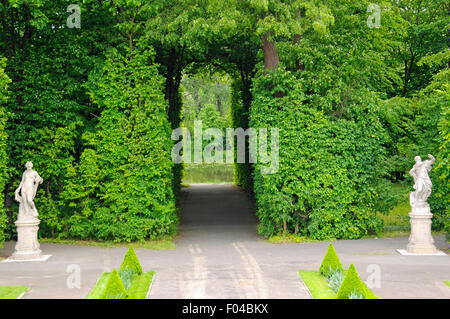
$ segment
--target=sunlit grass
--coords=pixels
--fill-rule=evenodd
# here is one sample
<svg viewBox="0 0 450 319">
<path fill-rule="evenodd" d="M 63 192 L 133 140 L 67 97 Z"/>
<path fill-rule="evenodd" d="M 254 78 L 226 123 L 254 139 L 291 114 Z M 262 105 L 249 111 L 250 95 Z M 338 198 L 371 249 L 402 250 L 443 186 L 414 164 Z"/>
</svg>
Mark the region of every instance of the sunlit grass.
<svg viewBox="0 0 450 319">
<path fill-rule="evenodd" d="M 319 271 L 314 271 L 301 270 L 299 273 L 303 281 L 307 287 L 311 294 L 314 299 L 337 299 L 337 296 L 329 286 L 327 280 L 321 275 Z"/>
<path fill-rule="evenodd" d="M 126 242 L 122 242 L 104 241 L 84 240 L 68 239 L 60 239 L 42 238 L 38 240 L 42 243 L 65 244 L 69 245 L 92 246 L 107 248 L 127 247 L 131 244 L 133 244 L 134 248 L 138 249 L 161 250 L 170 250 L 177 249 L 175 245 L 172 238 L 163 239 L 157 240 L 139 241 L 130 243 Z"/>
<path fill-rule="evenodd" d="M 16 299 L 18 298 L 26 292 L 27 292 L 29 288 L 25 286 L 0 286 L 0 299 Z"/>
<path fill-rule="evenodd" d="M 185 184 L 209 183 L 226 184 L 232 184 L 234 181 L 234 168 L 233 164 L 217 164 L 185 164 L 185 170 L 184 177 L 182 183 Z"/>
</svg>

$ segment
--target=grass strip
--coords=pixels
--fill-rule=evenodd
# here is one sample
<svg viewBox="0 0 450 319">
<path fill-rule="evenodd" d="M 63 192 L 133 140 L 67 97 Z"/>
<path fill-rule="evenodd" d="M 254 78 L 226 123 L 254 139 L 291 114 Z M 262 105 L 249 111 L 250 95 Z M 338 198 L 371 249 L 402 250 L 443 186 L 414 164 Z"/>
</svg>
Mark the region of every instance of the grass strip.
<svg viewBox="0 0 450 319">
<path fill-rule="evenodd" d="M 128 299 L 146 299 L 149 288 L 153 280 L 155 274 L 156 273 L 152 271 L 150 272 L 146 272 L 139 276 L 132 282 L 131 286 L 128 291 Z"/>
<path fill-rule="evenodd" d="M 86 240 L 58 239 L 44 238 L 40 238 L 39 241 L 41 243 L 64 244 L 70 245 L 93 246 L 107 248 L 128 247 L 131 243 L 124 242 L 102 241 Z M 132 242 L 133 246 L 137 249 L 162 250 L 172 250 L 177 249 L 172 239 L 151 240 L 147 241 L 142 241 Z"/>
<path fill-rule="evenodd" d="M 109 272 L 104 272 L 97 281 L 97 282 L 87 297 L 87 299 L 100 299 L 100 298 L 102 295 L 109 277 L 111 273 Z"/>
<path fill-rule="evenodd" d="M 29 287 L 25 286 L 0 286 L 0 299 L 16 299 L 23 294 L 28 291 Z"/>
<path fill-rule="evenodd" d="M 332 290 L 329 286 L 327 280 L 321 275 L 319 271 L 299 270 L 299 274 L 305 284 L 309 290 L 311 294 L 314 299 L 337 299 L 337 296 Z"/>
</svg>

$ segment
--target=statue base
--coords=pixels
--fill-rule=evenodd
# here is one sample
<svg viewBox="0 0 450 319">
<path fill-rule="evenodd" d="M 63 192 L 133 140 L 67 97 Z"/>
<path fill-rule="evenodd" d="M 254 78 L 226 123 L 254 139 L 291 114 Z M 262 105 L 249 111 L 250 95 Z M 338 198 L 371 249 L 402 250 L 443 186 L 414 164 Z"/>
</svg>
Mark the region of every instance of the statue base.
<svg viewBox="0 0 450 319">
<path fill-rule="evenodd" d="M 406 251 L 410 254 L 434 254 L 438 252 L 438 251 L 434 244 L 434 240 L 431 234 L 431 220 L 433 215 L 428 204 L 424 205 L 413 207 L 412 211 L 409 213 L 411 226 L 411 233 L 409 238 L 409 242 Z"/>
<path fill-rule="evenodd" d="M 42 250 L 41 252 L 37 236 L 39 227 L 40 220 L 36 218 L 32 219 L 26 220 L 19 220 L 15 222 L 17 229 L 18 240 L 15 246 L 15 251 L 12 256 L 7 260 L 11 261 L 26 261 L 41 260 L 47 256 L 42 256 Z"/>
</svg>

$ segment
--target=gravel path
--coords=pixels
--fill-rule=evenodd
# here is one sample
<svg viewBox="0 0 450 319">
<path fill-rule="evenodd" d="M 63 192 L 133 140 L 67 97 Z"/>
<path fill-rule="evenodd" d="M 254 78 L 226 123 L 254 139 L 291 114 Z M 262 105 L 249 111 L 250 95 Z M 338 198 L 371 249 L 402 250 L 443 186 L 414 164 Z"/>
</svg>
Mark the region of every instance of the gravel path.
<svg viewBox="0 0 450 319">
<path fill-rule="evenodd" d="M 193 185 L 186 189 L 187 195 L 181 217 L 180 235 L 176 242 L 177 250 L 159 251 L 136 249 L 144 271 L 155 270 L 157 274 L 149 298 L 291 298 L 298 299 L 311 298 L 298 274 L 298 270 L 317 270 L 328 246 L 328 242 L 277 245 L 268 243 L 257 236 L 257 224 L 252 203 L 243 191 L 233 185 Z M 334 245 L 345 268 L 354 263 L 358 272 L 363 280 L 369 279 L 374 270 L 379 273 L 380 285 L 372 290 L 381 298 L 450 298 L 450 288 L 442 281 L 450 279 L 450 258 L 446 256 L 402 256 L 394 249 L 406 247 L 408 238 L 401 237 L 390 239 L 370 239 L 350 241 L 336 241 Z M 111 270 L 120 266 L 126 248 L 107 248 L 70 245 L 42 244 L 41 248 L 45 254 L 53 255 L 48 261 L 25 263 L 0 263 L 0 285 L 26 285 L 32 288 L 23 298 L 85 298 L 102 272 Z M 81 288 L 68 288 L 68 283 L 72 269 L 80 269 Z M 1 256 L 8 256 L 13 252 L 14 242 L 7 242 Z M 441 235 L 435 238 L 439 249 L 448 249 L 448 244 Z"/>
</svg>

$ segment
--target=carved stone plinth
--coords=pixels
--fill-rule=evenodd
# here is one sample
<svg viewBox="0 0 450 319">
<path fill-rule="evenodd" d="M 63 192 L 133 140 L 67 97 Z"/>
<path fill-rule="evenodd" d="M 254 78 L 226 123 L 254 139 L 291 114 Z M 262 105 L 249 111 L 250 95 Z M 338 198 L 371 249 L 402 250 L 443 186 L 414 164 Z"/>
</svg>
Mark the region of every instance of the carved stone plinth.
<svg viewBox="0 0 450 319">
<path fill-rule="evenodd" d="M 414 254 L 434 254 L 438 252 L 438 251 L 434 244 L 434 240 L 431 234 L 431 228 L 432 218 L 433 214 L 431 214 L 429 206 L 427 205 L 419 208 L 415 207 L 412 212 L 409 213 L 411 226 L 411 233 L 409 238 L 409 242 L 407 246 L 407 252 Z"/>
<path fill-rule="evenodd" d="M 42 259 L 42 250 L 41 252 L 37 236 L 39 227 L 40 219 L 31 219 L 29 220 L 16 221 L 18 240 L 15 247 L 15 251 L 10 258 L 13 260 L 33 260 Z"/>
</svg>

